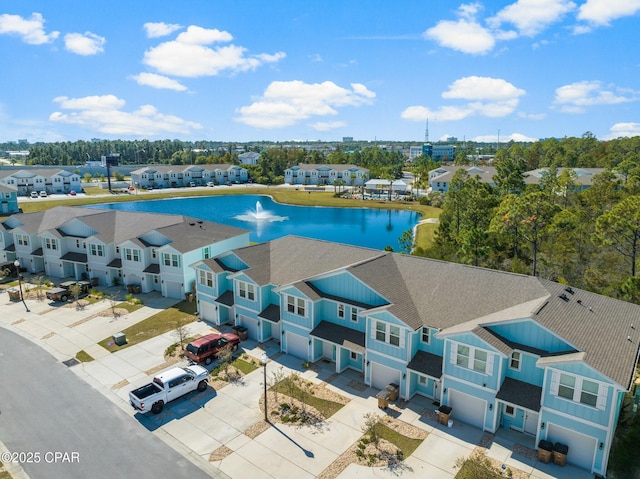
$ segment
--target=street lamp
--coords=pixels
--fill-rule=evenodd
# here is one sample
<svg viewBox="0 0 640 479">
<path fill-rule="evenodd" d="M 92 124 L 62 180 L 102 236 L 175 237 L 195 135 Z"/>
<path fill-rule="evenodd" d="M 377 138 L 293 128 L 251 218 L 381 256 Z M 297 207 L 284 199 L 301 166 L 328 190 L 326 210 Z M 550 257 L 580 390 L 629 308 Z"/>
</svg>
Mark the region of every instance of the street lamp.
<svg viewBox="0 0 640 479">
<path fill-rule="evenodd" d="M 267 382 L 266 367 L 268 359 L 267 354 L 266 352 L 263 352 L 261 358 L 262 363 L 263 367 L 264 381 L 264 395 L 265 399 L 264 404 L 264 416 L 265 422 L 268 422 L 268 413 L 267 390 Z"/>
<path fill-rule="evenodd" d="M 20 263 L 18 259 L 17 258 L 14 262 L 18 276 L 19 286 L 20 297 L 25 307 L 26 312 L 30 312 L 30 311 L 24 299 L 22 287 L 21 283 L 22 277 L 21 273 L 20 272 Z"/>
</svg>

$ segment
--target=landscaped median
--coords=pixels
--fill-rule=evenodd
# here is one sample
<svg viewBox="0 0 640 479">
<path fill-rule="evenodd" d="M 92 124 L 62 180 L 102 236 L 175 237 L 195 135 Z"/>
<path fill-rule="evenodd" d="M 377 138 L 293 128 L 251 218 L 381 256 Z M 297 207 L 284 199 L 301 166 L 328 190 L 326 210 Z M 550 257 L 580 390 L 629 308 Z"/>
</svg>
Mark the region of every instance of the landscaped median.
<svg viewBox="0 0 640 479">
<path fill-rule="evenodd" d="M 196 321 L 197 306 L 195 302 L 182 301 L 143 320 L 121 331 L 126 336 L 126 343 L 122 345 L 117 345 L 111 336 L 100 341 L 98 344 L 111 352 L 115 352 L 168 332 L 176 330 Z M 116 310 L 122 308 L 127 312 L 131 312 L 142 307 L 142 304 L 132 304 L 128 302 L 124 302 L 116 305 L 112 309 Z"/>
</svg>

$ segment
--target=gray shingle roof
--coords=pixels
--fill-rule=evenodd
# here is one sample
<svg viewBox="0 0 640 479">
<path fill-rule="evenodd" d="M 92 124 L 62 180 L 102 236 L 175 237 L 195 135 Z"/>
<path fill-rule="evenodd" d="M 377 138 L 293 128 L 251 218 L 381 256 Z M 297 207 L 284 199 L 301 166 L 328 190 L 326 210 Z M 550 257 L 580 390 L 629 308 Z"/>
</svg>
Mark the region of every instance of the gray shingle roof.
<svg viewBox="0 0 640 479">
<path fill-rule="evenodd" d="M 424 351 L 418 351 L 407 366 L 407 368 L 414 371 L 435 378 L 440 378 L 442 374 L 443 357 Z"/>
<path fill-rule="evenodd" d="M 540 411 L 541 403 L 542 388 L 538 386 L 507 377 L 504 380 L 500 390 L 497 394 L 496 398 L 509 403 L 534 411 Z"/>
<path fill-rule="evenodd" d="M 355 352 L 364 353 L 365 349 L 365 333 L 354 330 L 350 328 L 325 321 L 321 321 L 315 329 L 311 331 L 310 335 L 344 347 Z"/>
</svg>

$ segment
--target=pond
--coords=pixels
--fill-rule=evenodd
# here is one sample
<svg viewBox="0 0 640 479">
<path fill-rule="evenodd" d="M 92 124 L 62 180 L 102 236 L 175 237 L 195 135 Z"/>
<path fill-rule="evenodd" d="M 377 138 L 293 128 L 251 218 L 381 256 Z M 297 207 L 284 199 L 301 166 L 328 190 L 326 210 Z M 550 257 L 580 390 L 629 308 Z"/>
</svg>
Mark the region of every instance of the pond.
<svg viewBox="0 0 640 479">
<path fill-rule="evenodd" d="M 403 232 L 414 227 L 420 219 L 420 214 L 416 212 L 387 209 L 315 207 L 289 205 L 276 203 L 269 196 L 257 195 L 228 195 L 224 196 L 212 196 L 103 204 L 87 206 L 94 208 L 184 215 L 250 230 L 250 240 L 254 242 L 262 242 L 288 235 L 295 235 L 377 249 L 383 249 L 390 245 L 395 251 L 399 250 L 399 239 Z"/>
</svg>

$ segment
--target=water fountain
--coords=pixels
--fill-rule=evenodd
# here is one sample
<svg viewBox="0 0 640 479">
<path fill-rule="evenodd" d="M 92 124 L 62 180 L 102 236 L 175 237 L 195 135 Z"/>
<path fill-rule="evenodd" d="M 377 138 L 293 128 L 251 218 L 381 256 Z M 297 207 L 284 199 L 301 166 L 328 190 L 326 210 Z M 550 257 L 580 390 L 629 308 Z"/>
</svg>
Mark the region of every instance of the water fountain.
<svg viewBox="0 0 640 479">
<path fill-rule="evenodd" d="M 282 216 L 274 215 L 271 211 L 263 209 L 262 204 L 257 200 L 255 211 L 247 210 L 244 214 L 235 216 L 235 218 L 244 221 L 258 223 L 264 223 L 289 220 L 287 216 Z"/>
</svg>

